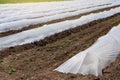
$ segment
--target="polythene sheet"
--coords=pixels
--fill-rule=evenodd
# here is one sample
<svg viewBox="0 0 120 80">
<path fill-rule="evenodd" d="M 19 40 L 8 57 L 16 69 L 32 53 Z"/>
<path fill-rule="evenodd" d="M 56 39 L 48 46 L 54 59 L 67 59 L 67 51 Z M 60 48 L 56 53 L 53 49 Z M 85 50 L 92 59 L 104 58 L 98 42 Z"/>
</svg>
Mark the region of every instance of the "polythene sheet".
<svg viewBox="0 0 120 80">
<path fill-rule="evenodd" d="M 102 75 L 102 69 L 103 69 L 107 66 L 114 61 L 115 61 L 115 60 L 117 56 L 120 52 L 120 33 L 119 35 L 120 29 L 120 23 L 118 26 L 114 27 L 105 35 L 101 37 L 90 47 L 84 51 L 81 52 L 74 56 L 64 63 L 57 68 L 55 70 L 65 73 L 71 73 L 75 74 L 79 73 L 85 75 L 92 74 L 96 76 L 101 75 Z"/>
</svg>

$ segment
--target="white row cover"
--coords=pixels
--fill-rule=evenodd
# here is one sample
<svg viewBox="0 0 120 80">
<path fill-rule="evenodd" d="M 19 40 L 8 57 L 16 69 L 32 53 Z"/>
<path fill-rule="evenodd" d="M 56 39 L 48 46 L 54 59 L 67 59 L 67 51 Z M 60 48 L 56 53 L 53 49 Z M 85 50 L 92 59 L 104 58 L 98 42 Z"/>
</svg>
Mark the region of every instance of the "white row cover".
<svg viewBox="0 0 120 80">
<path fill-rule="evenodd" d="M 31 19 L 25 19 L 25 17 L 29 17 L 31 15 L 22 16 L 24 17 L 20 16 L 14 17 L 15 18 L 0 19 L 0 21 L 1 25 L 0 23 L 0 32 L 5 32 L 11 30 L 17 30 L 30 25 L 39 24 L 37 23 L 41 24 L 39 23 L 44 23 L 50 21 L 64 18 L 68 17 L 73 16 L 84 13 L 89 12 L 100 9 L 108 7 L 113 6 L 120 4 L 120 3 L 116 2 L 115 3 L 108 5 L 98 6 L 94 7 L 96 6 L 92 5 L 95 6 L 87 9 L 82 9 L 75 11 L 71 12 L 67 12 L 53 15 L 49 16 L 46 16 L 38 18 L 33 18 L 32 20 L 32 17 L 39 16 L 40 16 L 40 14 L 38 15 L 34 15 L 34 13 L 31 17 Z M 16 22 L 17 19 L 22 19 L 17 21 Z M 2 22 L 4 22 L 6 23 L 1 23 Z M 9 21 L 11 22 L 6 22 L 8 21 Z M 52 12 L 51 14 L 53 14 Z"/>
<path fill-rule="evenodd" d="M 115 60 L 117 56 L 120 52 L 120 33 L 119 35 L 120 29 L 120 23 L 119 25 L 112 28 L 108 33 L 108 34 L 105 35 L 99 38 L 92 46 L 85 50 L 79 53 L 68 60 L 57 68 L 54 70 L 65 73 L 82 74 L 85 75 L 91 74 L 96 76 L 101 75 L 102 75 L 102 69 L 103 69 L 109 65 L 114 61 L 115 61 Z M 102 27 L 104 27 L 103 25 Z"/>
<path fill-rule="evenodd" d="M 120 3 L 116 2 L 114 2 L 112 3 L 107 4 L 109 3 L 106 4 L 104 3 L 98 4 L 100 3 L 92 4 L 87 4 L 83 6 L 79 5 L 81 4 L 74 6 L 69 7 L 71 8 L 66 8 L 65 6 L 65 8 L 52 11 L 42 12 L 41 13 L 38 8 L 38 11 L 33 12 L 29 13 L 26 13 L 26 15 L 24 11 L 19 11 L 18 9 L 19 13 L 17 12 L 18 13 L 14 12 L 16 13 L 10 13 L 6 11 L 6 15 L 4 12 L 3 14 L 3 10 L 2 12 L 1 10 L 2 14 L 0 14 L 1 19 L 0 17 L 0 23 L 11 22 L 20 20 L 25 19 L 30 19 L 39 18 L 43 17 L 50 16 L 63 13 L 69 12 L 73 12 L 79 10 L 86 9 L 87 8 L 88 9 L 89 8 L 103 6 L 105 7 L 106 6 L 104 5 L 109 5 L 107 6 L 106 7 L 113 6 L 119 4 L 120 4 Z M 19 14 L 21 13 L 19 12 L 24 12 L 24 14 Z"/>
<path fill-rule="evenodd" d="M 61 31 L 67 30 L 71 28 L 73 28 L 87 23 L 92 21 L 104 18 L 106 18 L 120 12 L 120 7 L 117 8 L 113 9 L 110 9 L 112 10 L 97 13 L 93 13 L 85 16 L 82 16 L 81 18 L 74 20 L 70 20 L 61 22 L 48 25 L 45 25 L 41 27 L 25 31 L 12 35 L 4 37 L 1 37 L 0 40 L 0 50 L 4 49 L 5 48 L 17 45 L 20 45 L 33 42 L 38 41 L 45 38 L 46 37 L 53 35 L 56 33 L 63 32 Z"/>
<path fill-rule="evenodd" d="M 115 0 L 105 0 L 107 1 L 101 0 L 88 0 L 90 1 L 86 0 L 79 0 L 79 2 L 73 1 L 68 1 L 54 2 L 42 2 L 38 3 L 40 2 L 34 3 L 29 3 L 15 4 L 0 4 L 0 12 L 1 10 L 0 16 L 0 18 L 2 13 L 4 18 L 6 15 L 9 16 L 13 15 L 14 13 L 14 15 L 18 14 L 23 15 L 29 13 L 27 14 L 32 13 L 40 12 L 38 13 L 42 12 L 46 12 L 59 10 L 63 10 L 67 8 L 76 7 L 74 6 L 84 7 L 84 6 L 93 4 L 94 5 L 99 3 L 100 5 L 103 4 L 107 4 L 117 1 Z M 116 0 L 118 1 L 120 0 Z"/>
</svg>

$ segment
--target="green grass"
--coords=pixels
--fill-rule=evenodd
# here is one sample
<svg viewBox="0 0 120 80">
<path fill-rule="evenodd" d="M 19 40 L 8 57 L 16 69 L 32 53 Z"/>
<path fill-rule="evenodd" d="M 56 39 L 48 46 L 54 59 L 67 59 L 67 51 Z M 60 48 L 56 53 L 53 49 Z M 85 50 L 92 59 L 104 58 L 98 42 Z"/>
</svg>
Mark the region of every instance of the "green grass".
<svg viewBox="0 0 120 80">
<path fill-rule="evenodd" d="M 64 0 L 0 0 L 0 4 L 11 3 L 20 3 L 33 2 L 45 2 L 58 1 L 66 1 Z"/>
</svg>

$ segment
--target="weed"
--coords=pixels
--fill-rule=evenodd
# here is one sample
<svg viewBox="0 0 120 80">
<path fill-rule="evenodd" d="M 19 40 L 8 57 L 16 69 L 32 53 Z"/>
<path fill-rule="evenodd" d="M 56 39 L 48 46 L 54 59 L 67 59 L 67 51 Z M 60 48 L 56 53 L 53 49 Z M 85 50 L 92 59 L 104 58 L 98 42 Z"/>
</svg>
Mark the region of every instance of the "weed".
<svg viewBox="0 0 120 80">
<path fill-rule="evenodd" d="M 65 40 L 64 43 L 64 45 L 69 45 L 71 41 L 69 40 Z"/>
<path fill-rule="evenodd" d="M 10 68 L 9 73 L 10 74 L 11 74 L 17 71 L 15 68 Z"/>
<path fill-rule="evenodd" d="M 31 60 L 28 58 L 24 58 L 23 61 L 25 62 L 29 62 Z"/>
<path fill-rule="evenodd" d="M 2 61 L 4 60 L 0 58 L 0 63 L 4 62 Z"/>
</svg>

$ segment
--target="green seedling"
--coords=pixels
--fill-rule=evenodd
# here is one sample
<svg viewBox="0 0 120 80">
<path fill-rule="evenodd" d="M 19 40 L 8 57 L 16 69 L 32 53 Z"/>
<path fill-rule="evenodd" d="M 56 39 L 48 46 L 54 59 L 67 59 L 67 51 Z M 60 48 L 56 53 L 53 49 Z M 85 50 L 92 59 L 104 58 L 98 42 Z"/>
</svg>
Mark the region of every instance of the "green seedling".
<svg viewBox="0 0 120 80">
<path fill-rule="evenodd" d="M 9 73 L 10 74 L 11 74 L 17 71 L 15 68 L 10 68 Z"/>
<path fill-rule="evenodd" d="M 4 60 L 0 58 L 0 63 L 4 62 L 2 61 Z"/>
</svg>

